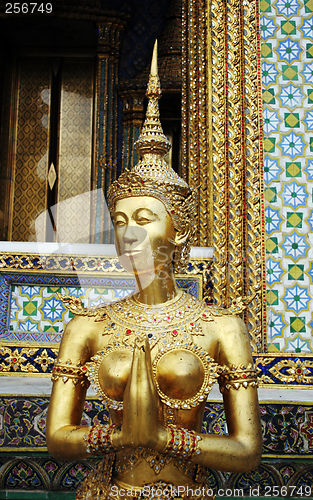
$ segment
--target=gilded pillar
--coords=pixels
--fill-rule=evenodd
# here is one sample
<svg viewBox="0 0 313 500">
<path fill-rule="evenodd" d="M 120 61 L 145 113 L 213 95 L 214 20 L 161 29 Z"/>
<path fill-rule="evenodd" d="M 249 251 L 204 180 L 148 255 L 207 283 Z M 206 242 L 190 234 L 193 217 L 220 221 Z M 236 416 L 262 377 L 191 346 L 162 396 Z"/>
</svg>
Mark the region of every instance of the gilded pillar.
<svg viewBox="0 0 313 500">
<path fill-rule="evenodd" d="M 208 127 L 209 111 L 207 92 L 211 86 L 208 76 L 209 62 L 207 58 L 207 40 L 208 32 L 206 18 L 206 0 L 183 0 L 182 5 L 182 168 L 182 176 L 192 187 L 198 190 L 198 231 L 195 246 L 211 246 L 211 201 L 212 196 L 210 178 L 209 143 Z"/>
<path fill-rule="evenodd" d="M 104 22 L 98 23 L 98 46 L 95 107 L 96 113 L 95 153 L 96 163 L 96 169 L 94 179 L 94 189 L 102 189 L 105 197 L 110 184 L 116 179 L 117 165 L 117 95 L 116 86 L 118 82 L 118 72 L 119 50 L 121 37 L 121 33 L 125 24 L 124 20 L 118 19 L 109 19 Z M 108 213 L 103 208 L 102 197 L 98 196 L 94 201 L 94 243 L 109 243 L 113 242 L 113 237 Z"/>
<path fill-rule="evenodd" d="M 255 349 L 260 350 L 265 343 L 266 314 L 265 305 L 264 209 L 262 175 L 262 125 L 260 71 L 260 43 L 258 27 L 258 8 L 256 2 L 249 0 L 243 5 L 241 0 L 222 1 L 218 0 L 183 0 L 183 88 L 182 92 L 183 170 L 184 176 L 194 188 L 198 188 L 198 230 L 197 245 L 202 246 L 214 245 L 213 275 L 214 285 L 214 302 L 221 307 L 227 307 L 235 297 L 246 296 L 252 299 L 243 316 L 254 341 Z"/>
</svg>

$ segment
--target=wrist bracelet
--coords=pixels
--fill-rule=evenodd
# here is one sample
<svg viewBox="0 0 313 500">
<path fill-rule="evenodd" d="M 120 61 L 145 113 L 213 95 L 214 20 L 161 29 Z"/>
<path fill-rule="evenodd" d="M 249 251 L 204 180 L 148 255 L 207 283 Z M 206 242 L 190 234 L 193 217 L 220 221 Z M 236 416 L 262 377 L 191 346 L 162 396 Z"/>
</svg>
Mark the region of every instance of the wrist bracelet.
<svg viewBox="0 0 313 500">
<path fill-rule="evenodd" d="M 194 431 L 188 429 L 177 427 L 173 425 L 169 425 L 168 428 L 170 435 L 167 444 L 165 448 L 164 453 L 175 457 L 180 457 L 186 460 L 190 460 L 195 454 L 200 454 L 200 450 L 198 449 L 198 445 L 201 440 L 201 436 Z"/>
<path fill-rule="evenodd" d="M 110 453 L 115 450 L 111 440 L 113 434 L 116 426 L 115 424 L 99 424 L 94 426 L 89 429 L 89 433 L 84 436 L 84 440 L 86 441 L 87 445 L 87 453 L 95 455 L 96 454 Z"/>
</svg>

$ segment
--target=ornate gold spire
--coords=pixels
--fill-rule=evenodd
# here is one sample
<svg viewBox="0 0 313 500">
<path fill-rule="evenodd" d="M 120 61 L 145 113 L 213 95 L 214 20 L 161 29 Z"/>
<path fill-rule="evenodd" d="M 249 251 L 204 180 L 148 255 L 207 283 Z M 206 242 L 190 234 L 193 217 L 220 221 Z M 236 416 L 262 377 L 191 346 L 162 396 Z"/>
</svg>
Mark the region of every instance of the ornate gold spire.
<svg viewBox="0 0 313 500">
<path fill-rule="evenodd" d="M 134 147 L 137 149 L 140 156 L 150 155 L 152 154 L 157 155 L 161 158 L 170 150 L 171 146 L 163 132 L 159 117 L 159 107 L 158 102 L 162 94 L 158 73 L 157 60 L 157 41 L 156 39 L 154 46 L 149 81 L 147 86 L 146 95 L 148 99 L 148 104 L 145 122 L 144 122 L 139 139 L 135 142 Z"/>
<path fill-rule="evenodd" d="M 108 207 L 113 216 L 116 201 L 128 197 L 149 196 L 159 199 L 164 205 L 173 220 L 174 227 L 178 230 L 190 227 L 190 239 L 177 250 L 177 259 L 175 259 L 175 272 L 183 272 L 189 258 L 190 247 L 196 227 L 194 223 L 194 218 L 196 203 L 196 193 L 188 185 L 168 164 L 163 157 L 170 150 L 171 146 L 163 132 L 159 117 L 159 109 L 158 102 L 161 96 L 161 90 L 157 67 L 157 41 L 154 48 L 151 66 L 151 71 L 146 93 L 148 100 L 148 105 L 146 117 L 140 136 L 135 145 L 141 157 L 140 161 L 130 170 L 126 170 L 119 176 L 118 180 L 112 183 L 107 193 Z"/>
</svg>

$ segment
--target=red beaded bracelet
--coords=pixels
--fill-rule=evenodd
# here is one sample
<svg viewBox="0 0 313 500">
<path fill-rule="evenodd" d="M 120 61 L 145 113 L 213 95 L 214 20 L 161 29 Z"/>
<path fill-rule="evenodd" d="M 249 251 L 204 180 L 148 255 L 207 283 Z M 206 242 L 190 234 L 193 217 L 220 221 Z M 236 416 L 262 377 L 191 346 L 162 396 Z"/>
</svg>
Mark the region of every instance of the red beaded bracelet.
<svg viewBox="0 0 313 500">
<path fill-rule="evenodd" d="M 84 438 L 87 443 L 87 453 L 92 454 L 100 454 L 109 453 L 115 450 L 111 440 L 113 434 L 116 426 L 115 424 L 105 424 L 103 425 L 99 424 L 89 428 L 89 434 L 84 436 Z"/>
<path fill-rule="evenodd" d="M 170 432 L 169 438 L 167 444 L 165 448 L 164 453 L 171 455 L 171 456 L 180 457 L 186 460 L 190 460 L 195 454 L 200 454 L 200 450 L 198 448 L 199 441 L 203 438 L 194 431 L 187 429 L 169 425 L 168 428 Z"/>
</svg>

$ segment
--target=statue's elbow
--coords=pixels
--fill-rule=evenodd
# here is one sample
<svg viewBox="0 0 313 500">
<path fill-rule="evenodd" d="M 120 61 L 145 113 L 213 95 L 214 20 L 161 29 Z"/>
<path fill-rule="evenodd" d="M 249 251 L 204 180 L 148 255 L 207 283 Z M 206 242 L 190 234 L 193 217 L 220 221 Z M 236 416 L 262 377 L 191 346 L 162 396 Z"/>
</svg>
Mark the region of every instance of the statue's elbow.
<svg viewBox="0 0 313 500">
<path fill-rule="evenodd" d="M 241 471 L 243 472 L 247 472 L 255 470 L 260 465 L 262 456 L 262 443 L 251 443 L 248 447 L 245 462 L 245 466 L 244 470 Z"/>
<path fill-rule="evenodd" d="M 59 453 L 60 447 L 59 447 L 54 435 L 49 433 L 50 432 L 46 432 L 46 441 L 48 452 L 52 458 L 59 460 L 60 459 L 60 455 Z"/>
</svg>

